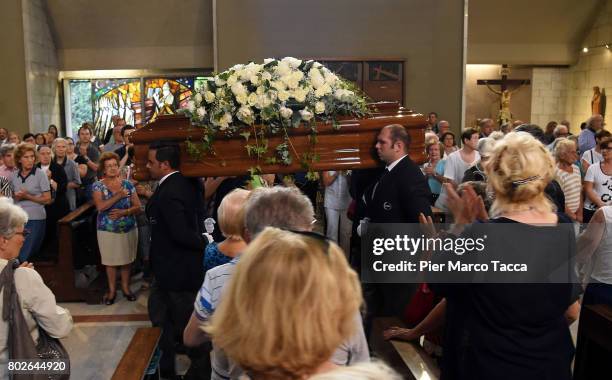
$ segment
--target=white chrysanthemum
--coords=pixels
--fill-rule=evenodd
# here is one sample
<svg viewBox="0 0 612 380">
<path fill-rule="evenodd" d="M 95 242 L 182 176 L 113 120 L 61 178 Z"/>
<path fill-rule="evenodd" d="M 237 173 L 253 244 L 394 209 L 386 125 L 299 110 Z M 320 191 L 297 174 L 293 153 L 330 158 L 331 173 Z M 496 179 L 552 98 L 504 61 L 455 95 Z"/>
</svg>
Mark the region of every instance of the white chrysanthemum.
<svg viewBox="0 0 612 380">
<path fill-rule="evenodd" d="M 321 114 L 325 112 L 325 103 L 319 101 L 315 103 L 315 113 L 317 114 Z"/>
<path fill-rule="evenodd" d="M 312 115 L 314 114 L 307 109 L 309 108 L 306 108 L 300 111 L 299 110 L 302 120 L 306 121 L 310 121 L 314 115 Z"/>
<path fill-rule="evenodd" d="M 207 103 L 212 103 L 215 99 L 215 94 L 210 91 L 206 91 L 204 94 L 204 98 Z"/>
<path fill-rule="evenodd" d="M 319 89 L 320 88 L 325 84 L 325 80 L 319 69 L 315 68 L 313 68 L 309 71 L 308 75 L 310 80 L 310 82 L 315 89 Z"/>
<path fill-rule="evenodd" d="M 291 118 L 293 114 L 293 110 L 284 106 L 282 106 L 279 111 L 280 114 L 282 118 L 287 119 Z"/>
</svg>

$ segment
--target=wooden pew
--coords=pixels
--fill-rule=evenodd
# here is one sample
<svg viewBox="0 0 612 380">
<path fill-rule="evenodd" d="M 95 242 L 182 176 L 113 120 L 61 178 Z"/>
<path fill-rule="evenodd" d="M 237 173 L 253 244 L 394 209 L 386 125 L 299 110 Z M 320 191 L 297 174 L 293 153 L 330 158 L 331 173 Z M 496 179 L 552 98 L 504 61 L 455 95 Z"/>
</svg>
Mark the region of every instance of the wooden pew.
<svg viewBox="0 0 612 380">
<path fill-rule="evenodd" d="M 75 283 L 74 258 L 75 253 L 73 227 L 73 223 L 77 221 L 94 208 L 93 203 L 89 202 L 76 209 L 58 221 L 58 227 L 59 253 L 56 260 L 50 261 L 34 261 L 36 271 L 40 274 L 46 284 L 53 292 L 58 302 L 72 302 L 83 301 L 91 298 L 89 291 L 85 289 L 76 288 Z"/>
<path fill-rule="evenodd" d="M 400 374 L 405 380 L 424 379 L 438 380 L 439 376 L 439 370 L 433 359 L 416 343 L 410 342 L 405 342 L 397 340 L 385 341 L 383 335 L 383 331 L 387 328 L 393 326 L 405 327 L 404 323 L 397 318 L 389 317 L 383 318 L 376 318 L 373 322 L 372 331 L 370 335 L 370 343 L 374 354 L 385 362 Z"/>
<path fill-rule="evenodd" d="M 602 379 L 612 377 L 612 341 L 612 306 L 606 305 L 589 305 L 582 307 L 578 330 L 578 338 L 574 371 L 574 380 L 579 380 Z"/>
<path fill-rule="evenodd" d="M 119 363 L 111 379 L 114 380 L 142 380 L 154 354 L 161 335 L 161 328 L 157 327 L 151 327 L 149 328 L 138 328 L 135 333 Z"/>
</svg>

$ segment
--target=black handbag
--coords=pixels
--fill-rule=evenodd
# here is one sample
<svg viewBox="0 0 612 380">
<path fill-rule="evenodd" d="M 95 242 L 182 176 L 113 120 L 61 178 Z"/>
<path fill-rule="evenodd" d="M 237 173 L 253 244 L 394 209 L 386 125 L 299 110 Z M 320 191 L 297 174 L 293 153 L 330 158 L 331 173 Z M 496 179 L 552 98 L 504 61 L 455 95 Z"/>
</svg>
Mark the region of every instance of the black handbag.
<svg viewBox="0 0 612 380">
<path fill-rule="evenodd" d="M 29 329 L 22 311 L 19 298 L 15 288 L 14 275 L 14 270 L 19 264 L 16 259 L 10 261 L 0 274 L 0 290 L 4 289 L 3 296 L 3 304 L 2 317 L 4 321 L 8 321 L 9 329 L 7 343 L 9 360 L 30 360 L 34 359 L 49 360 L 62 360 L 66 361 L 66 367 L 69 373 L 69 355 L 59 340 L 51 337 L 39 326 L 39 338 L 36 345 L 30 334 Z M 69 374 L 12 374 L 9 379 L 16 380 L 69 380 Z"/>
</svg>

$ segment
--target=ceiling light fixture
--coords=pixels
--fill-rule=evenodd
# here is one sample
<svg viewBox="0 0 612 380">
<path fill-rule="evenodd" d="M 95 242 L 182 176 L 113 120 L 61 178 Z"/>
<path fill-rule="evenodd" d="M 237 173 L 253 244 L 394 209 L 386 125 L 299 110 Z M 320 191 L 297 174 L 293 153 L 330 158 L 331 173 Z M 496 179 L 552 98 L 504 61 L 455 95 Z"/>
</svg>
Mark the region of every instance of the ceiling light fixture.
<svg viewBox="0 0 612 380">
<path fill-rule="evenodd" d="M 588 53 L 589 49 L 588 47 L 585 47 L 581 50 L 585 53 Z"/>
</svg>

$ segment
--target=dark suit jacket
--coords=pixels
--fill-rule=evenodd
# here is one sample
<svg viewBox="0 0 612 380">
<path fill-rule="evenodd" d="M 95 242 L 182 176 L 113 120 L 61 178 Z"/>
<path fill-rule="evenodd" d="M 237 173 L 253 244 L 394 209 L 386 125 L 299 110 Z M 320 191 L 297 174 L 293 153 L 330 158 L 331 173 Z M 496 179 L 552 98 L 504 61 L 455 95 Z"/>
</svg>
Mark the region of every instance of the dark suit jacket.
<svg viewBox="0 0 612 380">
<path fill-rule="evenodd" d="M 47 218 L 50 222 L 54 223 L 69 212 L 69 207 L 66 195 L 68 180 L 64 168 L 55 161 L 51 161 L 49 168 L 51 173 L 51 177 L 57 184 L 57 189 L 52 192 L 53 199 L 52 203 L 44 207 L 47 209 Z M 41 164 L 39 163 L 36 166 L 41 169 Z"/>
<path fill-rule="evenodd" d="M 146 214 L 151 224 L 151 246 L 150 257 L 152 269 L 156 279 L 157 285 L 161 290 L 176 291 L 198 291 L 203 281 L 203 257 L 205 244 L 200 231 L 200 222 L 202 199 L 203 195 L 197 189 L 194 183 L 179 173 L 174 173 L 165 179 L 158 187 L 146 206 Z"/>
<path fill-rule="evenodd" d="M 418 167 L 407 155 L 389 172 L 384 172 L 378 181 L 371 184 L 364 194 L 365 208 L 365 215 L 370 218 L 370 223 L 418 223 L 419 212 L 425 215 L 431 215 L 430 200 L 430 190 L 426 178 Z"/>
</svg>

